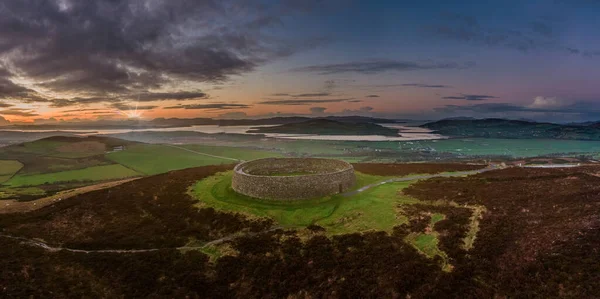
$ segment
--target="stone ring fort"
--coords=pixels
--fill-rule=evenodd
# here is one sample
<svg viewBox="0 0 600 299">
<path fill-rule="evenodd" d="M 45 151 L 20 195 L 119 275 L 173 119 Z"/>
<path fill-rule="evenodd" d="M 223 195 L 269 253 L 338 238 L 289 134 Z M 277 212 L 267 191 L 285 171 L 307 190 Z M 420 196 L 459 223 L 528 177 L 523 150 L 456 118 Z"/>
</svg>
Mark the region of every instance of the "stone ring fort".
<svg viewBox="0 0 600 299">
<path fill-rule="evenodd" d="M 355 184 L 356 180 L 353 166 L 349 163 L 340 160 L 317 158 L 264 158 L 241 163 L 235 167 L 232 182 L 232 189 L 241 194 L 261 199 L 276 200 L 296 200 L 317 198 L 340 193 L 347 191 Z"/>
</svg>

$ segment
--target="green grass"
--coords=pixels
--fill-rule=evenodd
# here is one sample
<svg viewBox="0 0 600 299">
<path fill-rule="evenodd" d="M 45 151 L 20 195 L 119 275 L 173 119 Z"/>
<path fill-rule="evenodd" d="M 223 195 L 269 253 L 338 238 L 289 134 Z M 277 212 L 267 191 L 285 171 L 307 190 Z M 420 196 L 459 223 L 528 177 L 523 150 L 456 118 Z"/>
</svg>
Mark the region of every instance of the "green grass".
<svg viewBox="0 0 600 299">
<path fill-rule="evenodd" d="M 208 206 L 221 210 L 240 213 L 251 216 L 271 218 L 284 227 L 303 227 L 313 224 L 321 225 L 326 228 L 329 234 L 339 234 L 371 230 L 390 231 L 393 227 L 406 221 L 404 217 L 398 216 L 397 209 L 398 204 L 417 202 L 416 200 L 403 196 L 397 191 L 409 185 L 409 182 L 389 183 L 350 197 L 344 197 L 337 195 L 325 197 L 320 199 L 284 202 L 259 200 L 239 194 L 231 189 L 231 180 L 232 172 L 223 172 L 199 181 L 193 188 L 192 192 L 199 201 L 199 205 Z M 385 177 L 375 176 L 357 173 L 357 183 L 356 188 L 385 179 Z"/>
<path fill-rule="evenodd" d="M 202 155 L 190 152 L 177 148 L 161 145 L 142 144 L 129 146 L 126 150 L 107 154 L 106 157 L 111 160 L 145 174 L 150 175 L 157 174 L 180 169 L 210 165 L 235 163 L 234 161 Z"/>
<path fill-rule="evenodd" d="M 184 149 L 163 145 L 143 144 L 129 146 L 126 150 L 107 154 L 106 157 L 113 161 L 148 175 L 157 174 L 180 169 L 211 165 L 237 163 L 232 159 L 247 160 L 278 156 L 279 154 L 262 151 L 239 148 L 218 146 L 188 145 L 181 146 L 188 149 L 202 153 L 230 158 L 230 159 L 209 156 L 187 151 Z"/>
<path fill-rule="evenodd" d="M 21 196 L 42 196 L 46 194 L 46 193 L 47 192 L 40 188 L 36 187 L 19 187 L 15 188 L 7 187 L 0 187 L 0 199 L 9 199 Z"/>
<path fill-rule="evenodd" d="M 403 142 L 399 143 L 399 150 L 411 151 L 422 149 L 432 149 L 438 152 L 443 152 L 469 156 L 474 155 L 504 155 L 514 157 L 532 157 L 560 153 L 596 153 L 600 152 L 600 141 L 557 140 L 539 139 L 509 139 L 461 138 L 459 139 L 437 140 L 417 141 Z"/>
<path fill-rule="evenodd" d="M 434 213 L 431 217 L 430 227 L 431 225 L 432 229 L 435 224 L 436 223 L 444 219 L 445 219 L 445 215 L 440 213 Z"/>
<path fill-rule="evenodd" d="M 257 150 L 245 148 L 236 147 L 220 146 L 213 146 L 198 144 L 190 144 L 188 145 L 180 145 L 182 147 L 199 152 L 214 155 L 227 157 L 242 160 L 251 160 L 272 157 L 280 157 L 283 156 L 279 153 L 262 150 Z"/>
<path fill-rule="evenodd" d="M 89 167 L 84 169 L 58 172 L 33 175 L 17 175 L 4 184 L 12 187 L 31 186 L 36 186 L 46 184 L 53 184 L 61 182 L 94 181 L 115 180 L 130 177 L 139 176 L 140 174 L 121 165 L 115 164 L 111 165 Z"/>
<path fill-rule="evenodd" d="M 9 179 L 23 167 L 23 165 L 21 162 L 14 160 L 0 160 L 0 183 L 4 182 Z"/>
</svg>

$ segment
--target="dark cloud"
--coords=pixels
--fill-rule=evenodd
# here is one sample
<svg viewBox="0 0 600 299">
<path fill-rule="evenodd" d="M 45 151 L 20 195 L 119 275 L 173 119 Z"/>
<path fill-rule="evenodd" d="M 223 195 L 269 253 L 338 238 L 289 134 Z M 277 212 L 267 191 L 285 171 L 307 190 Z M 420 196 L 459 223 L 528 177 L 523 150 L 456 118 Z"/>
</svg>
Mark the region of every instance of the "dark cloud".
<svg viewBox="0 0 600 299">
<path fill-rule="evenodd" d="M 132 96 L 180 82 L 221 82 L 235 75 L 251 71 L 257 66 L 276 58 L 319 45 L 328 40 L 320 37 L 302 39 L 266 34 L 269 28 L 280 26 L 282 17 L 305 12 L 322 5 L 319 1 L 308 1 L 301 5 L 290 5 L 291 0 L 281 1 L 268 5 L 246 1 L 224 0 L 139 1 L 135 0 L 76 0 L 62 1 L 8 0 L 1 3 L 0 10 L 0 55 L 11 68 L 11 73 L 22 75 L 39 86 L 55 92 L 76 93 L 83 98 L 97 97 Z M 6 75 L 0 75 L 0 97 L 22 98 L 41 102 L 45 100 L 33 98 L 30 90 L 6 81 Z M 55 102 L 54 107 L 64 107 L 68 102 Z"/>
<path fill-rule="evenodd" d="M 145 105 L 141 106 L 129 104 L 121 103 L 115 103 L 111 105 L 111 107 L 120 110 L 151 110 L 159 107 L 160 106 L 152 105 Z"/>
<path fill-rule="evenodd" d="M 189 100 L 206 99 L 210 97 L 206 93 L 199 91 L 190 92 L 180 91 L 181 92 L 157 93 L 142 93 L 131 99 L 143 102 L 156 101 L 175 100 L 180 101 L 185 100 Z"/>
<path fill-rule="evenodd" d="M 353 100 L 351 99 L 290 99 L 288 100 L 270 100 L 259 102 L 256 104 L 273 105 L 306 105 L 322 103 L 326 103 L 345 102 Z"/>
<path fill-rule="evenodd" d="M 324 82 L 323 91 L 324 89 L 327 93 L 331 93 L 334 89 L 336 89 L 338 84 L 337 83 L 335 80 L 327 80 Z"/>
<path fill-rule="evenodd" d="M 0 108 L 6 108 L 14 106 L 14 105 L 2 102 L 0 102 Z"/>
<path fill-rule="evenodd" d="M 62 112 L 66 113 L 75 112 L 81 112 L 98 111 L 106 111 L 106 109 L 98 108 L 85 108 L 83 109 L 74 109 L 62 111 Z"/>
<path fill-rule="evenodd" d="M 438 108 L 433 109 L 438 112 L 453 114 L 468 112 L 479 114 L 504 114 L 508 115 L 516 113 L 542 113 L 565 114 L 575 114 L 588 115 L 596 117 L 600 112 L 600 105 L 593 102 L 578 102 L 562 106 L 550 107 L 538 107 L 534 105 L 523 106 L 505 103 L 487 103 L 461 106 L 459 105 L 448 105 Z"/>
<path fill-rule="evenodd" d="M 353 103 L 364 102 L 361 100 L 356 99 L 352 100 L 348 100 L 347 102 Z"/>
<path fill-rule="evenodd" d="M 38 114 L 33 111 L 29 109 L 13 108 L 9 108 L 11 109 L 0 110 L 0 115 L 6 115 L 15 116 L 28 117 L 36 116 L 40 115 Z"/>
<path fill-rule="evenodd" d="M 373 94 L 372 95 L 368 95 L 364 97 L 371 98 L 378 98 L 381 96 Z"/>
<path fill-rule="evenodd" d="M 70 99 L 51 99 L 45 101 L 50 103 L 50 107 L 57 108 L 61 108 L 73 106 L 94 104 L 103 103 L 120 103 L 143 102 L 151 102 L 175 100 L 176 101 L 187 101 L 203 99 L 208 99 L 209 95 L 200 91 L 178 91 L 174 92 L 147 92 L 121 97 L 116 96 L 114 97 L 85 97 L 87 98 L 78 97 Z"/>
<path fill-rule="evenodd" d="M 324 114 L 324 113 L 327 108 L 325 107 L 311 107 L 309 110 L 311 114 L 320 115 Z"/>
<path fill-rule="evenodd" d="M 0 65 L 0 99 L 19 100 L 26 102 L 30 102 L 38 100 L 42 100 L 41 99 L 37 92 L 28 88 L 16 84 L 11 80 L 12 74 Z"/>
<path fill-rule="evenodd" d="M 411 87 L 428 88 L 450 88 L 452 87 L 448 85 L 434 84 L 430 84 L 412 83 L 407 83 L 405 84 L 401 84 L 401 86 L 407 87 Z"/>
<path fill-rule="evenodd" d="M 164 109 L 179 109 L 200 110 L 218 110 L 239 109 L 243 109 L 252 107 L 250 105 L 240 104 L 215 103 L 211 103 L 213 104 L 200 104 L 180 105 L 174 106 L 164 107 Z"/>
<path fill-rule="evenodd" d="M 330 96 L 331 94 L 327 92 L 323 92 L 321 93 L 308 93 L 296 94 L 290 95 L 293 97 L 323 97 Z"/>
<path fill-rule="evenodd" d="M 442 99 L 459 100 L 476 101 L 480 101 L 497 98 L 497 97 L 489 95 L 482 95 L 468 94 L 464 94 L 460 96 L 450 96 L 442 97 Z"/>
<path fill-rule="evenodd" d="M 288 96 L 291 94 L 287 93 L 273 93 L 275 94 L 271 94 L 271 96 L 277 96 L 275 97 L 284 96 Z"/>
<path fill-rule="evenodd" d="M 395 71 L 399 72 L 406 71 L 436 69 L 458 69 L 470 67 L 470 64 L 446 63 L 426 63 L 405 61 L 383 60 L 371 60 L 369 61 L 362 61 L 334 64 L 314 65 L 292 69 L 292 71 L 299 72 L 317 73 L 323 75 L 330 74 L 351 73 L 374 74 L 391 71 Z"/>
<path fill-rule="evenodd" d="M 459 14 L 449 13 L 444 13 L 437 24 L 433 25 L 425 26 L 425 32 L 434 36 L 454 40 L 493 47 L 499 46 L 525 52 L 552 50 L 591 57 L 600 55 L 600 51 L 584 50 L 575 48 L 562 42 L 556 34 L 554 28 L 560 25 L 552 18 L 542 17 L 521 26 L 516 25 L 511 27 L 497 27 L 487 26 L 478 21 L 477 17 Z"/>
</svg>

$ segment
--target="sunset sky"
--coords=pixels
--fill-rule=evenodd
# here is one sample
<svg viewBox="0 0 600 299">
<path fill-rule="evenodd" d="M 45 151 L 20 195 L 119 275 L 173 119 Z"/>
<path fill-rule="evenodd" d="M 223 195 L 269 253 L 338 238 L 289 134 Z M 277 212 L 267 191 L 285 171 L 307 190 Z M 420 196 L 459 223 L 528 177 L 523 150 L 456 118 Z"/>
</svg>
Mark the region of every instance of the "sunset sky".
<svg viewBox="0 0 600 299">
<path fill-rule="evenodd" d="M 160 117 L 207 117 L 238 118 L 283 115 L 364 115 L 383 117 L 423 119 L 464 116 L 521 118 L 562 122 L 571 121 L 600 120 L 600 1 L 591 0 L 501 1 L 348 1 L 288 0 L 277 1 L 225 0 L 1 0 L 0 5 L 0 125 L 21 122 L 49 123 L 60 120 L 120 119 L 140 116 L 145 119 Z"/>
</svg>

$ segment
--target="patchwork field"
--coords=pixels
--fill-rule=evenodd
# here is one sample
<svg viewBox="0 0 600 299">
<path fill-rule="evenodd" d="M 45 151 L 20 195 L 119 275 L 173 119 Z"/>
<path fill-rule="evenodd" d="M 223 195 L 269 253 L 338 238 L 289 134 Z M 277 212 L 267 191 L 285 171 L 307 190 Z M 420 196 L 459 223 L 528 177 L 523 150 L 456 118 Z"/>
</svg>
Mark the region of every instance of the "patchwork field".
<svg viewBox="0 0 600 299">
<path fill-rule="evenodd" d="M 115 162 L 126 166 L 147 175 L 157 174 L 179 169 L 210 165 L 228 164 L 235 163 L 239 160 L 248 160 L 258 158 L 277 156 L 277 154 L 261 151 L 238 148 L 196 145 L 176 146 L 145 144 L 131 145 L 125 150 L 107 154 L 107 158 Z"/>
<path fill-rule="evenodd" d="M 12 187 L 35 186 L 47 184 L 51 184 L 71 182 L 90 182 L 121 179 L 131 177 L 140 176 L 140 174 L 130 169 L 118 164 L 112 164 L 114 165 L 96 166 L 83 169 L 33 175 L 17 175 L 4 184 Z"/>
<path fill-rule="evenodd" d="M 0 160 L 0 183 L 2 183 L 9 179 L 23 167 L 23 164 L 18 161 L 12 160 Z"/>
<path fill-rule="evenodd" d="M 181 146 L 146 144 L 106 137 L 88 137 L 84 138 L 55 136 L 48 138 L 0 148 L 0 191 L 0 199 L 31 200 L 73 188 L 79 188 L 99 181 L 116 180 L 136 176 L 152 175 L 185 168 L 212 165 L 236 163 L 240 159 L 246 160 L 274 156 L 279 156 L 279 154 L 266 151 L 220 146 L 189 145 Z M 13 176 L 18 170 L 18 175 Z"/>
</svg>

